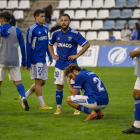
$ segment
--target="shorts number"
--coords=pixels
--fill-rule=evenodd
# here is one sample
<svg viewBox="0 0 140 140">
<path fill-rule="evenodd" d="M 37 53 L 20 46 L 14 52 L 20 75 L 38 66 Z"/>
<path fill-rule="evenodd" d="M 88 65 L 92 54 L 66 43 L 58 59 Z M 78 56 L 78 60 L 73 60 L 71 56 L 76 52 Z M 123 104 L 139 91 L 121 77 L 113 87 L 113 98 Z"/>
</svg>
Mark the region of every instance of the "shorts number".
<svg viewBox="0 0 140 140">
<path fill-rule="evenodd" d="M 55 71 L 55 77 L 59 77 L 59 71 Z"/>
<path fill-rule="evenodd" d="M 39 73 L 43 73 L 43 67 L 38 67 L 38 71 Z"/>
<path fill-rule="evenodd" d="M 99 78 L 95 77 L 94 76 L 93 81 L 94 83 L 98 82 L 97 85 L 97 87 L 99 91 L 100 92 L 105 90 L 104 87 L 101 87 L 101 80 Z"/>
</svg>

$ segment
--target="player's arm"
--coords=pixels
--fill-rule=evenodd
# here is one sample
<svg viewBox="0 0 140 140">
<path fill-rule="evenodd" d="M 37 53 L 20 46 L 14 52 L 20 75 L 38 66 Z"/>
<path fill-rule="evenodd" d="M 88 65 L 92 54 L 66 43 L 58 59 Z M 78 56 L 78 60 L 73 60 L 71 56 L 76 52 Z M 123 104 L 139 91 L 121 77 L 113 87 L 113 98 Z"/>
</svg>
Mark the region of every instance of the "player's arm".
<svg viewBox="0 0 140 140">
<path fill-rule="evenodd" d="M 73 60 L 77 58 L 86 52 L 86 51 L 90 46 L 90 45 L 86 39 L 79 33 L 78 33 L 75 39 L 77 39 L 75 41 L 80 45 L 83 47 L 82 50 L 75 55 L 69 56 L 69 60 L 73 61 Z"/>
<path fill-rule="evenodd" d="M 66 77 L 69 90 L 71 93 L 71 95 L 77 95 L 79 91 L 79 89 L 74 89 L 70 83 L 70 77 L 68 77 L 70 76 Z"/>
<path fill-rule="evenodd" d="M 31 45 L 33 40 L 34 34 L 33 35 L 33 30 L 29 28 L 27 31 L 26 38 L 26 47 L 27 61 L 27 70 L 29 70 L 31 66 L 30 56 L 31 52 Z"/>
<path fill-rule="evenodd" d="M 130 51 L 129 53 L 130 59 L 131 57 L 133 61 L 133 58 L 137 56 L 138 55 L 140 55 L 140 50 L 132 50 L 134 51 Z"/>
<path fill-rule="evenodd" d="M 47 50 L 46 48 L 49 59 L 48 61 L 50 61 L 50 66 L 52 64 L 53 60 L 51 55 L 48 49 L 48 45 L 47 46 Z M 49 37 L 48 39 L 48 43 L 49 43 Z"/>
<path fill-rule="evenodd" d="M 57 61 L 59 59 L 58 55 L 55 55 L 54 52 L 53 44 L 56 42 L 56 36 L 55 32 L 52 36 L 52 38 L 49 42 L 48 49 L 49 47 L 49 51 L 53 59 Z"/>
<path fill-rule="evenodd" d="M 25 47 L 24 39 L 22 34 L 19 28 L 16 28 L 17 38 L 18 39 L 21 51 L 22 59 L 21 66 L 23 70 L 27 68 L 26 54 Z"/>
</svg>

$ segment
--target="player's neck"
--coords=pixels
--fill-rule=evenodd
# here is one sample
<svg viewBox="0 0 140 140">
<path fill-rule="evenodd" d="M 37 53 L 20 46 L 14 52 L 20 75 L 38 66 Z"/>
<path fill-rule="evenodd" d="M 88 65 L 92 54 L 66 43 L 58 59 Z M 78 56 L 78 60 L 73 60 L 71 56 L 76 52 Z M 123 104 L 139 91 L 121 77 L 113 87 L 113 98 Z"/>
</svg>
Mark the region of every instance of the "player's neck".
<svg viewBox="0 0 140 140">
<path fill-rule="evenodd" d="M 65 33 L 70 29 L 69 26 L 66 30 L 62 29 L 63 32 Z"/>
<path fill-rule="evenodd" d="M 36 21 L 38 24 L 42 26 L 44 24 Z"/>
</svg>

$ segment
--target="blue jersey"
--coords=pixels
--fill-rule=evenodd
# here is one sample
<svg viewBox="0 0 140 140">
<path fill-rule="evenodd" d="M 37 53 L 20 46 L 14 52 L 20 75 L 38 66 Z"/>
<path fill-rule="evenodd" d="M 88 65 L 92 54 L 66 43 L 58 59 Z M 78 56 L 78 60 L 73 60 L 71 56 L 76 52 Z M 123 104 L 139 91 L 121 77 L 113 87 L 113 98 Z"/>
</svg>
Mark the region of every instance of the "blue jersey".
<svg viewBox="0 0 140 140">
<path fill-rule="evenodd" d="M 92 103 L 97 102 L 97 105 L 107 105 L 109 101 L 108 94 L 104 85 L 100 78 L 93 72 L 91 71 L 87 71 L 86 69 L 82 69 L 79 74 L 75 77 L 75 84 L 73 88 L 76 89 L 81 89 L 85 95 L 89 97 L 88 102 L 88 103 Z"/>
<path fill-rule="evenodd" d="M 16 33 L 18 42 L 20 46 L 22 58 L 22 64 L 23 66 L 27 66 L 26 56 L 25 49 L 25 45 L 23 36 L 20 29 L 18 27 L 14 27 L 16 28 Z M 8 28 L 9 30 L 12 26 L 9 24 L 3 24 L 5 25 L 1 25 L 0 28 L 0 35 L 4 36 L 2 37 L 8 37 L 6 36 L 10 33 L 8 33 Z"/>
<path fill-rule="evenodd" d="M 113 37 L 109 37 L 109 40 L 112 41 L 116 41 L 116 39 L 113 35 Z"/>
<path fill-rule="evenodd" d="M 77 60 L 76 59 L 72 61 L 71 62 L 68 58 L 69 56 L 77 54 L 77 50 L 78 44 L 82 46 L 84 46 L 88 41 L 78 32 L 74 30 L 71 29 L 71 28 L 65 33 L 61 30 L 63 29 L 60 29 L 54 32 L 52 36 L 52 38 L 49 42 L 49 46 L 50 45 L 52 46 L 56 41 L 57 45 L 57 55 L 59 56 L 59 60 L 56 61 L 55 67 L 56 67 L 63 70 L 66 67 L 71 63 L 73 63 L 77 64 Z"/>
<path fill-rule="evenodd" d="M 48 29 L 45 25 L 41 25 L 36 22 L 36 23 L 31 26 L 27 31 L 26 41 L 27 45 L 26 44 L 27 56 L 27 67 L 29 67 L 30 69 L 31 64 L 35 64 L 40 62 L 42 63 L 46 63 L 46 51 L 47 51 L 50 61 L 52 61 L 52 58 L 48 49 L 48 41 L 49 43 L 48 34 Z"/>
</svg>

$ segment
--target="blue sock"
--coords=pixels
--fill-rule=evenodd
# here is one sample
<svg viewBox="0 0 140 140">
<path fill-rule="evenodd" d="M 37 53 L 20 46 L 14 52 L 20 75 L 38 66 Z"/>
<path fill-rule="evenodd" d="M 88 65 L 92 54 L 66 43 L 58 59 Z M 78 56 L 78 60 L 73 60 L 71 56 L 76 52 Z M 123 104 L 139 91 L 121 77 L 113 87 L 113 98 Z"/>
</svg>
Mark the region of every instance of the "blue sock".
<svg viewBox="0 0 140 140">
<path fill-rule="evenodd" d="M 140 98 L 136 99 L 134 99 L 135 101 L 135 105 L 134 116 L 136 121 L 140 121 Z"/>
<path fill-rule="evenodd" d="M 88 114 L 91 114 L 92 110 L 88 109 L 89 108 L 84 107 L 81 105 L 80 105 L 76 108 L 79 110 L 84 112 Z"/>
<path fill-rule="evenodd" d="M 80 95 L 80 90 L 79 90 L 77 95 Z"/>
<path fill-rule="evenodd" d="M 25 97 L 25 90 L 23 85 L 21 84 L 19 84 L 15 87 L 17 87 L 17 90 L 21 96 L 21 97 Z"/>
<path fill-rule="evenodd" d="M 56 101 L 57 105 L 61 105 L 62 104 L 63 94 L 63 89 L 56 89 Z"/>
</svg>

